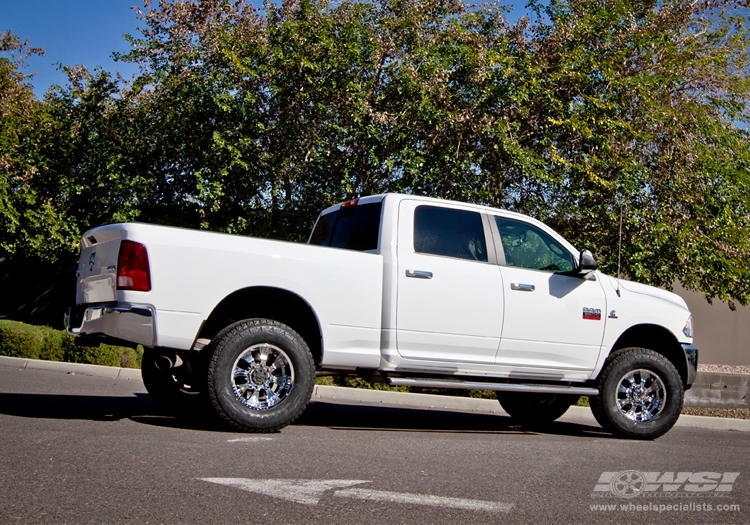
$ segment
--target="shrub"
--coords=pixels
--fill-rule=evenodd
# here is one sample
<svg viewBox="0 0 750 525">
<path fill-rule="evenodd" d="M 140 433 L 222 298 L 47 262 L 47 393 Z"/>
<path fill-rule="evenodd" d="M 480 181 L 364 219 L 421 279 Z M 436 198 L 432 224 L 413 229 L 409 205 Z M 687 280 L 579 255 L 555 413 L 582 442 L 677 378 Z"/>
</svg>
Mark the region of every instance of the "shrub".
<svg viewBox="0 0 750 525">
<path fill-rule="evenodd" d="M 103 344 L 97 347 L 87 347 L 76 345 L 74 338 L 63 331 L 44 326 L 35 326 L 15 321 L 0 319 L 0 355 L 5 356 L 32 359 L 39 359 L 131 368 L 140 368 L 143 351 L 141 345 L 136 349 Z"/>
</svg>

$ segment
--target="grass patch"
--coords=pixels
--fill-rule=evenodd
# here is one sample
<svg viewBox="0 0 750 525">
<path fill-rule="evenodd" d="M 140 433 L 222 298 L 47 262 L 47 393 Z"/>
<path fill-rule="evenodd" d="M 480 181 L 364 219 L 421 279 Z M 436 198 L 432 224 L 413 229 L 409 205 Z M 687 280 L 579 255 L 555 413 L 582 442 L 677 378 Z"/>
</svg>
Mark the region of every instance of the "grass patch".
<svg viewBox="0 0 750 525">
<path fill-rule="evenodd" d="M 46 326 L 36 326 L 14 321 L 0 319 L 0 355 L 9 357 L 101 365 L 128 368 L 140 368 L 143 351 L 141 345 L 136 349 L 102 344 L 98 347 L 85 347 L 76 345 L 73 337 L 61 330 L 56 330 Z"/>
<path fill-rule="evenodd" d="M 375 390 L 401 392 L 409 392 L 408 387 L 400 386 L 392 386 L 382 383 L 373 383 L 358 377 L 332 376 L 325 376 L 321 377 L 316 377 L 315 385 L 331 386 L 346 387 Z"/>
</svg>

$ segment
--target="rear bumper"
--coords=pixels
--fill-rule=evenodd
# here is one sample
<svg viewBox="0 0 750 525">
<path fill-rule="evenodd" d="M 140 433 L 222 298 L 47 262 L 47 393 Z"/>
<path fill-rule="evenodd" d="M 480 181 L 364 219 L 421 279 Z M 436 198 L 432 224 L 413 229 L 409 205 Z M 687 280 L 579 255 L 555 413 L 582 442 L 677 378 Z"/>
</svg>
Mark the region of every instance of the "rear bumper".
<svg viewBox="0 0 750 525">
<path fill-rule="evenodd" d="M 155 312 L 153 306 L 116 303 L 69 307 L 64 317 L 67 332 L 74 336 L 82 336 L 108 338 L 120 340 L 138 344 L 148 347 L 155 347 L 156 339 Z"/>
<path fill-rule="evenodd" d="M 697 374 L 698 354 L 698 350 L 695 346 L 686 343 L 682 343 L 682 347 L 685 354 L 687 367 L 687 374 L 685 384 L 685 388 L 688 389 L 694 382 Z"/>
</svg>

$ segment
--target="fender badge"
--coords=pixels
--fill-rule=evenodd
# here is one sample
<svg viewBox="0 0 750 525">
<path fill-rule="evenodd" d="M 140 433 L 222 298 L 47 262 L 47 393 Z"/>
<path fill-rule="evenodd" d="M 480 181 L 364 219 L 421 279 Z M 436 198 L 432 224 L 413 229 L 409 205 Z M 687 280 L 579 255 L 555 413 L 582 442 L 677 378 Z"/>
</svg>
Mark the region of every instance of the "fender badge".
<svg viewBox="0 0 750 525">
<path fill-rule="evenodd" d="M 618 317 L 615 310 L 611 310 L 609 313 L 608 318 L 614 319 L 618 319 Z"/>
<path fill-rule="evenodd" d="M 593 308 L 583 307 L 583 320 L 601 320 L 601 309 L 597 308 Z"/>
</svg>

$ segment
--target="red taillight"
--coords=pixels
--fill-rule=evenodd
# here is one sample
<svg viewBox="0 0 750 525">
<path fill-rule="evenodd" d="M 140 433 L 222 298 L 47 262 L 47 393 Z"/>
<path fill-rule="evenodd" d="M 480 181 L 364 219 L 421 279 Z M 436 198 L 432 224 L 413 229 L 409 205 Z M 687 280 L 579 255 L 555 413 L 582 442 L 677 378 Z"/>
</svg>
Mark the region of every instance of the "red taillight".
<svg viewBox="0 0 750 525">
<path fill-rule="evenodd" d="M 340 207 L 341 209 L 346 208 L 353 206 L 355 206 L 358 204 L 359 198 L 356 198 L 342 203 Z"/>
<path fill-rule="evenodd" d="M 117 289 L 122 290 L 147 291 L 151 291 L 150 270 L 148 256 L 145 245 L 127 240 L 123 240 L 120 245 L 117 268 Z"/>
</svg>

